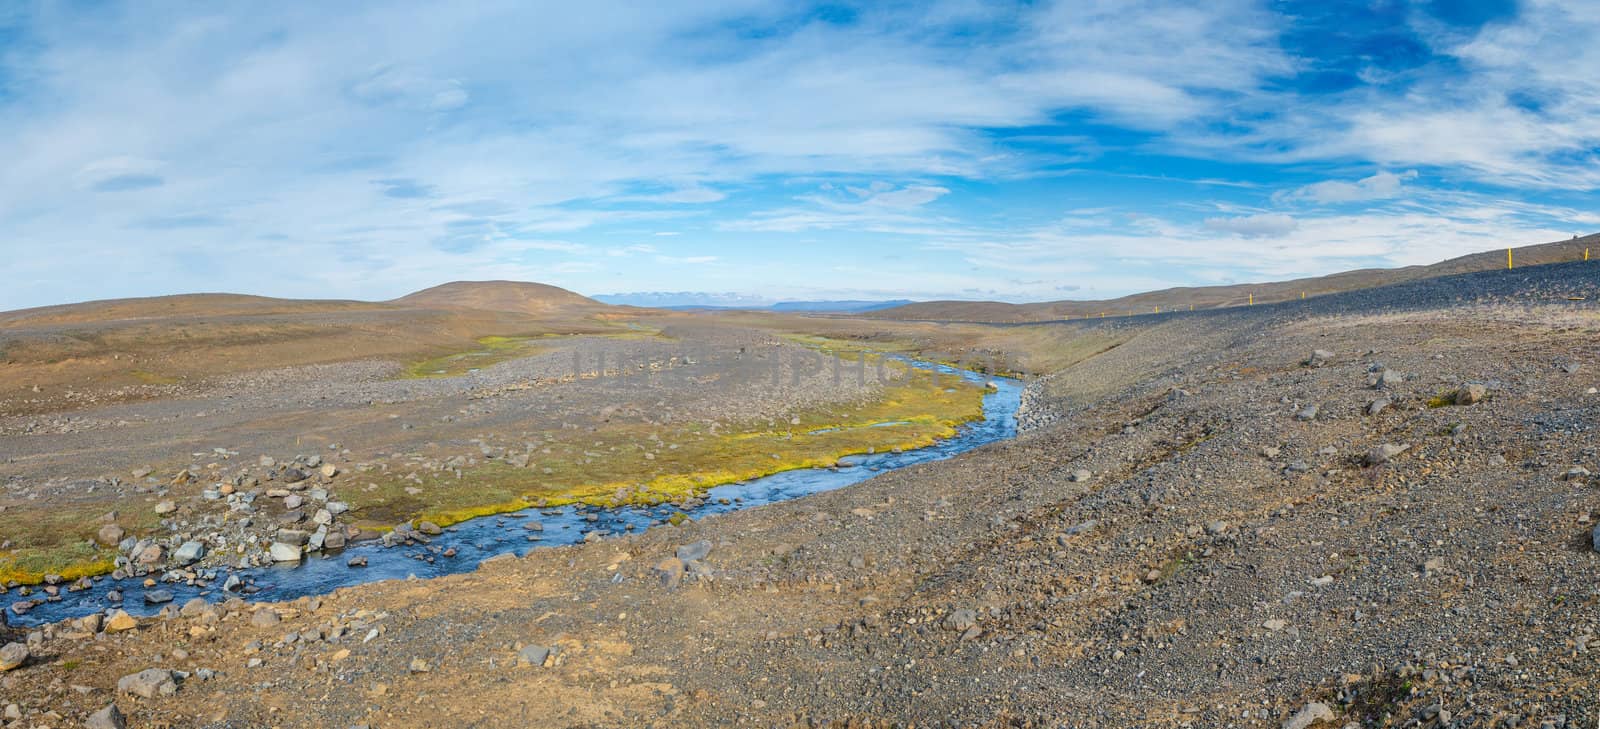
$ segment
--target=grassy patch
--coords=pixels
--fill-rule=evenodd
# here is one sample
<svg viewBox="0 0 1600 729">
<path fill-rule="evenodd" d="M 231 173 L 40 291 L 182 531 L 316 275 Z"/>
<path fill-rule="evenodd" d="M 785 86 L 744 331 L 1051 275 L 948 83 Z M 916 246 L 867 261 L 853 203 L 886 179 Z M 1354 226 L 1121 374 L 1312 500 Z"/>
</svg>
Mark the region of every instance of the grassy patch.
<svg viewBox="0 0 1600 729">
<path fill-rule="evenodd" d="M 476 340 L 479 348 L 462 352 L 454 352 L 410 363 L 405 366 L 401 377 L 407 379 L 452 377 L 508 360 L 540 353 L 546 349 L 540 342 L 556 335 L 534 336 L 486 336 Z"/>
<path fill-rule="evenodd" d="M 407 478 L 404 469 L 394 469 L 371 490 L 353 490 L 349 497 L 359 519 L 375 527 L 414 517 L 445 525 L 485 515 L 525 509 L 530 504 L 560 505 L 578 502 L 605 506 L 664 503 L 698 495 L 715 486 L 794 469 L 831 466 L 846 456 L 884 450 L 921 448 L 954 435 L 959 424 L 982 419 L 983 387 L 947 376 L 937 379 L 922 371 L 913 371 L 903 380 L 886 386 L 880 399 L 863 405 L 818 408 L 797 414 L 800 422 L 773 427 L 763 421 L 724 429 L 702 424 L 667 426 L 614 421 L 598 432 L 555 430 L 540 432 L 528 467 L 515 467 L 500 458 L 465 469 L 459 478 L 452 472 L 418 472 L 421 483 Z"/>
<path fill-rule="evenodd" d="M 13 547 L 0 552 L 0 583 L 14 581 L 25 584 L 38 584 L 49 574 L 57 574 L 68 580 L 108 573 L 114 569 L 114 551 L 94 544 L 93 537 L 102 523 L 101 517 L 109 507 L 106 503 L 68 503 L 47 506 L 13 506 L 0 515 L 0 527 Z M 155 514 L 144 509 L 132 510 L 121 508 L 119 522 L 131 534 L 149 533 L 159 521 Z"/>
<path fill-rule="evenodd" d="M 142 384 L 153 385 L 169 385 L 176 384 L 180 381 L 178 378 L 164 375 L 149 371 L 140 369 L 133 369 L 128 372 L 132 377 Z"/>
</svg>

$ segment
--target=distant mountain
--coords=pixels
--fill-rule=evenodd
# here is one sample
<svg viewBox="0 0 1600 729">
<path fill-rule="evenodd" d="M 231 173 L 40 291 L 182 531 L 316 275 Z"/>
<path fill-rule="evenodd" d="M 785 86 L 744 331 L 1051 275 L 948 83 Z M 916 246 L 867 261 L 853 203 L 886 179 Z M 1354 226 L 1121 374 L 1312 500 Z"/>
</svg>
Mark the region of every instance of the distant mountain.
<svg viewBox="0 0 1600 729">
<path fill-rule="evenodd" d="M 809 312 L 860 313 L 902 306 L 914 302 L 906 299 L 889 301 L 851 300 L 782 301 L 776 303 L 758 296 L 734 293 L 690 292 L 635 292 L 597 295 L 593 298 L 602 303 L 679 310 L 731 309 L 782 312 Z"/>
<path fill-rule="evenodd" d="M 510 281 L 458 281 L 444 284 L 410 294 L 394 300 L 390 303 L 418 308 L 455 309 L 468 309 L 535 314 L 567 309 L 605 308 L 604 304 L 562 288 L 538 283 Z"/>
<path fill-rule="evenodd" d="M 911 300 L 874 301 L 856 300 L 824 301 L 800 301 L 782 302 L 766 307 L 769 311 L 782 312 L 815 312 L 860 313 L 888 309 L 915 303 Z"/>
<path fill-rule="evenodd" d="M 1172 288 L 1101 301 L 1055 301 L 1021 304 L 986 301 L 926 301 L 872 312 L 873 318 L 944 321 L 1001 322 L 1010 323 L 1124 315 L 1226 307 L 1257 303 L 1266 303 L 1394 284 L 1408 281 L 1494 269 L 1506 266 L 1506 251 L 1502 248 L 1430 264 L 1388 269 L 1364 269 L 1287 281 L 1220 286 Z M 1600 233 L 1559 242 L 1514 248 L 1514 264 L 1520 266 L 1579 260 L 1588 248 L 1600 259 Z"/>
</svg>

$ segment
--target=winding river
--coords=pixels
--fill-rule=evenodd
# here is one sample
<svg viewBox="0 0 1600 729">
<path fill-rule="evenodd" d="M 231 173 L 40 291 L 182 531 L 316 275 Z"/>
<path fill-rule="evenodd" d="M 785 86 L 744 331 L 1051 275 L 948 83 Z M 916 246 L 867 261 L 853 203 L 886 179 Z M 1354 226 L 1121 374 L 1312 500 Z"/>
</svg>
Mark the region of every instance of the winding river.
<svg viewBox="0 0 1600 729">
<path fill-rule="evenodd" d="M 485 559 L 508 552 L 523 556 L 534 549 L 578 543 L 595 530 L 611 535 L 640 531 L 661 523 L 681 507 L 667 505 L 607 509 L 578 506 L 527 510 L 478 518 L 452 526 L 425 545 L 386 548 L 369 542 L 334 553 L 310 557 L 301 564 L 234 570 L 216 569 L 208 586 L 162 583 L 146 589 L 141 580 L 96 578 L 91 588 L 75 592 L 62 591 L 58 600 L 37 605 L 22 616 L 5 610 L 10 625 L 33 626 L 120 608 L 134 615 L 153 615 L 165 605 L 146 602 L 146 592 L 168 592 L 177 606 L 197 596 L 218 602 L 236 595 L 220 589 L 231 574 L 251 590 L 238 596 L 257 601 L 287 601 L 303 596 L 326 594 L 339 588 L 390 579 L 425 578 L 472 571 Z M 985 419 L 962 426 L 956 436 L 922 449 L 853 456 L 840 461 L 850 467 L 791 470 L 753 480 L 714 487 L 688 516 L 696 518 L 782 501 L 851 485 L 888 471 L 920 463 L 946 459 L 979 446 L 1016 436 L 1022 382 L 924 362 L 911 362 L 916 367 L 995 385 L 984 397 Z M 352 557 L 365 557 L 367 567 L 348 567 Z M 536 520 L 543 528 L 536 532 L 524 526 Z M 111 591 L 121 592 L 121 601 L 110 600 Z"/>
</svg>

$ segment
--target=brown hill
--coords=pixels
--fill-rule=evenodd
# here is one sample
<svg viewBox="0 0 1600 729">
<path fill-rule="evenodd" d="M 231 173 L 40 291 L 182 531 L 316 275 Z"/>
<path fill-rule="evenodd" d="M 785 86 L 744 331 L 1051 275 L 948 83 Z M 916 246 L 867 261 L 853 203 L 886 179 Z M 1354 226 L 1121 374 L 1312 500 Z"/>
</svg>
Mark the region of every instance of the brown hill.
<svg viewBox="0 0 1600 729">
<path fill-rule="evenodd" d="M 383 304 L 344 300 L 296 300 L 247 295 L 215 293 L 202 293 L 140 298 L 112 299 L 0 312 L 0 328 L 16 328 L 129 321 L 204 316 L 284 315 L 382 310 L 394 308 Z"/>
<path fill-rule="evenodd" d="M 413 293 L 394 300 L 389 303 L 416 308 L 449 309 L 469 309 L 530 314 L 587 309 L 606 309 L 607 305 L 565 289 L 544 284 L 501 280 L 503 281 L 463 281 L 451 282 Z"/>
<path fill-rule="evenodd" d="M 910 320 L 990 322 L 1020 322 L 1151 313 L 1158 307 L 1163 311 L 1216 308 L 1257 303 L 1266 303 L 1394 284 L 1413 280 L 1495 269 L 1506 266 L 1505 249 L 1496 249 L 1428 265 L 1386 269 L 1364 269 L 1290 281 L 1203 287 L 1178 287 L 1102 301 L 1057 301 L 1023 304 L 983 301 L 941 301 L 923 302 L 857 315 L 865 317 Z M 1600 233 L 1566 241 L 1514 248 L 1513 257 L 1516 266 L 1547 264 L 1581 259 L 1587 248 L 1600 261 Z"/>
</svg>

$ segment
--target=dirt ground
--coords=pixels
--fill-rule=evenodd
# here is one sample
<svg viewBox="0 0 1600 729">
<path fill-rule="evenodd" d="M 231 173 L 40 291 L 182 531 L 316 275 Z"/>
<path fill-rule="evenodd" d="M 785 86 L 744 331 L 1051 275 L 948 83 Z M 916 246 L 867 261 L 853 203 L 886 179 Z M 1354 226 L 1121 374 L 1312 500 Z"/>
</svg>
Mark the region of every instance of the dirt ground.
<svg viewBox="0 0 1600 729">
<path fill-rule="evenodd" d="M 1042 377 L 1030 387 L 1025 435 L 945 461 L 894 471 L 845 489 L 616 538 L 486 563 L 474 574 L 372 584 L 290 604 L 198 606 L 113 633 L 60 624 L 32 635 L 32 658 L 0 680 L 11 726 L 73 726 L 114 702 L 134 726 L 288 727 L 977 726 L 1344 726 L 1589 727 L 1600 711 L 1600 552 L 1596 552 L 1600 473 L 1600 278 L 1585 269 L 1476 280 L 1481 296 L 1465 301 L 1445 282 L 1311 305 L 1105 324 L 1116 345 Z M 179 671 L 164 695 L 159 675 L 147 697 L 117 689 L 120 678 L 149 669 Z"/>
</svg>

